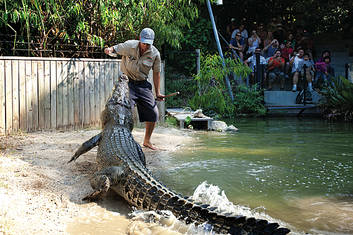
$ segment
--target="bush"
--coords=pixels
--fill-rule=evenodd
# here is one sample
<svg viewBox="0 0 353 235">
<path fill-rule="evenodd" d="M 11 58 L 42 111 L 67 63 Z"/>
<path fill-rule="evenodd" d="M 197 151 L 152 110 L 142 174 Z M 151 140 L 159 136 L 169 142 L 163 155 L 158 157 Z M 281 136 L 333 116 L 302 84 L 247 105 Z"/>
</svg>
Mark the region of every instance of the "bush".
<svg viewBox="0 0 353 235">
<path fill-rule="evenodd" d="M 350 81 L 343 77 L 332 77 L 331 80 L 332 82 L 325 85 L 324 86 L 320 93 L 323 97 L 320 103 L 321 110 L 324 116 L 329 119 L 340 119 L 349 121 L 353 121 L 353 85 Z"/>
<path fill-rule="evenodd" d="M 189 104 L 192 109 L 203 109 L 204 113 L 210 116 L 219 116 L 223 118 L 227 118 L 242 115 L 247 115 L 251 114 L 258 115 L 265 115 L 266 110 L 263 104 L 263 98 L 262 91 L 258 91 L 256 87 L 248 88 L 241 86 L 237 87 L 235 91 L 234 103 L 233 104 L 229 96 L 228 89 L 225 85 L 224 79 L 226 75 L 232 73 L 243 78 L 247 77 L 251 70 L 239 61 L 228 58 L 225 59 L 225 70 L 223 67 L 221 58 L 217 55 L 206 55 L 201 57 L 201 73 L 195 76 L 195 80 L 197 84 L 194 95 L 190 101 Z"/>
<path fill-rule="evenodd" d="M 166 94 L 173 93 L 178 91 L 181 93 L 180 94 L 172 97 L 166 98 L 166 107 L 168 108 L 179 107 L 184 107 L 188 106 L 188 102 L 193 96 L 195 88 L 195 82 L 192 77 L 187 77 L 174 71 L 168 71 L 168 76 L 166 82 Z"/>
<path fill-rule="evenodd" d="M 238 116 L 245 116 L 249 115 L 254 116 L 264 116 L 266 113 L 266 109 L 263 103 L 263 90 L 258 90 L 256 86 L 251 87 L 249 88 L 245 86 L 238 86 L 236 90 L 234 102 L 235 110 L 235 115 Z"/>
</svg>

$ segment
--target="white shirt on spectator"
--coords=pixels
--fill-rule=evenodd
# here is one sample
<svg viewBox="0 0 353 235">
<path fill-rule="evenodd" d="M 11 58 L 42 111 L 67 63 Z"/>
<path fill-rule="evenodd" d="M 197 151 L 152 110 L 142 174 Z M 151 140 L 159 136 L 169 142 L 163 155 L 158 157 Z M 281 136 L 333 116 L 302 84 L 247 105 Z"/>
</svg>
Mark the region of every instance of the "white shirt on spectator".
<svg viewBox="0 0 353 235">
<path fill-rule="evenodd" d="M 303 66 L 304 59 L 302 58 L 297 57 L 299 56 L 295 56 L 294 61 L 292 67 L 292 73 L 297 72 L 295 71 L 300 71 L 302 66 Z"/>
<path fill-rule="evenodd" d="M 254 69 L 256 66 L 256 56 L 255 54 L 253 55 L 247 59 L 247 62 L 249 63 L 249 67 L 253 70 L 251 71 L 254 71 Z M 266 59 L 262 56 L 260 54 L 260 64 L 264 65 L 267 64 Z"/>
</svg>

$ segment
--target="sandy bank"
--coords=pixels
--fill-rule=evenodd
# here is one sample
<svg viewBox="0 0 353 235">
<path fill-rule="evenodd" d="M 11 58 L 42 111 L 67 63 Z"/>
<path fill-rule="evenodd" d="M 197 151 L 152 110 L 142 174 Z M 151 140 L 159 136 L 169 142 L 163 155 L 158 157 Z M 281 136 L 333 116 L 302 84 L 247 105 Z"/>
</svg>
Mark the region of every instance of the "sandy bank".
<svg viewBox="0 0 353 235">
<path fill-rule="evenodd" d="M 61 234 L 76 233 L 71 229 L 68 233 L 68 228 L 79 217 L 97 218 L 115 216 L 123 216 L 131 211 L 125 202 L 118 200 L 113 196 L 99 203 L 84 203 L 80 200 L 91 191 L 88 177 L 96 168 L 95 160 L 96 148 L 82 156 L 74 164 L 66 164 L 81 143 L 98 133 L 101 130 L 79 130 L 81 131 L 49 132 L 41 132 L 5 137 L 0 137 L 0 234 Z M 191 139 L 187 134 L 176 129 L 170 129 L 158 127 L 153 136 L 153 143 L 162 150 L 152 151 L 144 148 L 147 162 L 151 167 L 158 165 L 162 159 L 161 154 L 170 151 L 174 151 Z M 122 217 L 125 222 L 119 229 L 115 230 L 113 234 L 127 234 L 131 226 L 130 221 Z M 135 139 L 138 143 L 142 143 L 144 129 L 134 129 L 133 134 Z"/>
</svg>

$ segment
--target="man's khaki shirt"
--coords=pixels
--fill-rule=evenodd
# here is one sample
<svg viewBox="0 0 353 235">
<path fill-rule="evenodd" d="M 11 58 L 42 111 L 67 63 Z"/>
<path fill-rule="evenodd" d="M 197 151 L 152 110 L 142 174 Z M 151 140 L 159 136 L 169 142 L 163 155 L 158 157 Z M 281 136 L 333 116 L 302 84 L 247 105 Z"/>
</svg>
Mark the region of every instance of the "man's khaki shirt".
<svg viewBox="0 0 353 235">
<path fill-rule="evenodd" d="M 122 55 L 122 59 L 121 68 L 122 72 L 126 75 L 131 79 L 138 81 L 147 80 L 150 69 L 151 70 L 160 72 L 161 66 L 161 61 L 160 54 L 157 48 L 152 45 L 150 47 L 142 56 L 140 56 L 139 49 L 139 40 L 127 40 L 129 41 L 112 46 L 117 54 Z"/>
</svg>

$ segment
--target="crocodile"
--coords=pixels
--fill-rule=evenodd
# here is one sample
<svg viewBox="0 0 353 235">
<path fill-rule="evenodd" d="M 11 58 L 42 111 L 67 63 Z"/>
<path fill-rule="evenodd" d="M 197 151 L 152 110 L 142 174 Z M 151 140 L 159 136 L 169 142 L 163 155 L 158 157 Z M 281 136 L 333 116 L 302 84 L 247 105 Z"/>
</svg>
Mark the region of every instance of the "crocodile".
<svg viewBox="0 0 353 235">
<path fill-rule="evenodd" d="M 194 202 L 190 197 L 184 197 L 170 189 L 153 176 L 146 166 L 145 156 L 140 146 L 134 139 L 131 133 L 133 126 L 132 110 L 129 98 L 128 78 L 122 74 L 115 83 L 111 97 L 107 101 L 105 108 L 101 116 L 103 131 L 81 145 L 69 162 L 75 161 L 81 155 L 96 146 L 98 146 L 97 156 L 98 170 L 90 179 L 90 183 L 93 189 L 92 193 L 82 199 L 89 201 L 95 201 L 102 198 L 110 188 L 126 200 L 130 205 L 140 210 L 157 211 L 170 210 L 178 219 L 183 220 L 187 223 L 195 223 L 196 225 L 207 224 L 211 226 L 214 232 L 228 234 L 286 234 L 291 231 L 286 228 L 280 227 L 278 223 L 271 223 L 266 220 L 253 218 L 240 215 L 236 216 L 229 214 L 217 212 L 217 208 L 209 205 Z"/>
</svg>

